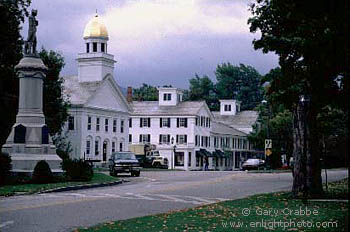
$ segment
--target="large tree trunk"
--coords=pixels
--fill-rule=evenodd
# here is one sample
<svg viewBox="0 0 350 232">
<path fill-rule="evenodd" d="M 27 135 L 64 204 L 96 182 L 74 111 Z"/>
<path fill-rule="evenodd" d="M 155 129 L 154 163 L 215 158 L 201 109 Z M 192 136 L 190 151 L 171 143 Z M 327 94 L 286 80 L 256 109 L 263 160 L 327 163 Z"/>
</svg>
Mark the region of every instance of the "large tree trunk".
<svg viewBox="0 0 350 232">
<path fill-rule="evenodd" d="M 294 168 L 294 176 L 292 193 L 294 197 L 314 197 L 323 194 L 320 163 L 320 156 L 318 143 L 317 122 L 316 120 L 317 116 L 317 112 L 310 102 L 308 105 L 297 104 L 293 111 L 293 146 Z"/>
</svg>

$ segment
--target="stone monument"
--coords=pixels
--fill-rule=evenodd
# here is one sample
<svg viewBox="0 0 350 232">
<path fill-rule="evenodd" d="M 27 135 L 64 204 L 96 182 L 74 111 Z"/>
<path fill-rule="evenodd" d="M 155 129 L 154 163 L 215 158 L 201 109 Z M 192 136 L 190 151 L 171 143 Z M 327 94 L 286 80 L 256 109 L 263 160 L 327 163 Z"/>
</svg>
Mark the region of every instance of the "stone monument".
<svg viewBox="0 0 350 232">
<path fill-rule="evenodd" d="M 29 20 L 28 38 L 25 42 L 24 57 L 20 60 L 19 64 L 15 66 L 15 70 L 19 78 L 19 106 L 16 121 L 8 138 L 5 145 L 2 146 L 2 151 L 10 154 L 12 161 L 12 172 L 19 173 L 24 173 L 31 174 L 38 161 L 44 160 L 48 163 L 53 173 L 62 173 L 61 164 L 62 161 L 56 153 L 56 149 L 49 135 L 49 129 L 45 123 L 45 117 L 43 113 L 43 80 L 46 76 L 47 68 L 39 57 L 36 50 L 36 29 L 38 22 L 35 18 L 37 14 L 37 10 L 32 10 Z"/>
</svg>

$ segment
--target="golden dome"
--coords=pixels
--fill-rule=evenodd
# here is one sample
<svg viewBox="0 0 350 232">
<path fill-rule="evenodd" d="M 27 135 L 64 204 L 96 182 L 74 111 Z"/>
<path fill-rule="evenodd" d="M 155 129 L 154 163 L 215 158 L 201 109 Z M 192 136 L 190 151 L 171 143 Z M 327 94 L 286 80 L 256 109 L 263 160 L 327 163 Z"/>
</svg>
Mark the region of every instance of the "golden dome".
<svg viewBox="0 0 350 232">
<path fill-rule="evenodd" d="M 97 14 L 96 14 L 93 19 L 89 21 L 85 28 L 83 38 L 85 39 L 91 37 L 95 37 L 104 38 L 108 39 L 108 33 L 105 25 L 101 19 L 99 18 Z"/>
</svg>

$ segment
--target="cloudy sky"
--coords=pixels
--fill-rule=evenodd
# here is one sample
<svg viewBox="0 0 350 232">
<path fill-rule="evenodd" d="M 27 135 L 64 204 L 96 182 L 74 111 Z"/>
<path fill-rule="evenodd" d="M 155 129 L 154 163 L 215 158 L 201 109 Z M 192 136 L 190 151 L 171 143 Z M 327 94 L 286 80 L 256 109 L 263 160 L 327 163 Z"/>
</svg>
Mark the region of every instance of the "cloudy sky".
<svg viewBox="0 0 350 232">
<path fill-rule="evenodd" d="M 76 55 L 84 51 L 84 42 L 82 37 L 85 25 L 94 15 L 96 10 L 105 23 L 109 33 L 108 52 L 115 56 L 116 63 L 115 72 L 115 78 L 120 85 L 137 87 L 144 83 L 159 86 L 171 84 L 176 87 L 187 88 L 189 79 L 196 74 L 207 75 L 215 81 L 214 73 L 217 65 L 225 62 L 229 62 L 235 65 L 242 63 L 253 66 L 262 74 L 277 66 L 278 60 L 274 54 L 264 54 L 260 51 L 255 51 L 252 46 L 252 40 L 259 35 L 250 34 L 247 20 L 250 16 L 247 0 L 106 0 L 34 0 L 30 7 L 38 10 L 39 25 L 37 35 L 40 46 L 61 52 L 65 58 L 66 65 L 61 75 L 77 75 Z M 26 25 L 23 26 L 23 34 L 26 40 Z"/>
</svg>

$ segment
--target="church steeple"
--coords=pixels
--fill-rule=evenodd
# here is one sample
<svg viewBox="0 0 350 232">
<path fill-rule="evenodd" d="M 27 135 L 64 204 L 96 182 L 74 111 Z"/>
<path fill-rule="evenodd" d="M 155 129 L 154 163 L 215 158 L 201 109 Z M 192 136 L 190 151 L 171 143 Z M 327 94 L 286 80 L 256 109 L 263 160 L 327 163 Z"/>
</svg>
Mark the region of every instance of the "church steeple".
<svg viewBox="0 0 350 232">
<path fill-rule="evenodd" d="M 109 74 L 113 75 L 114 69 L 114 63 L 115 63 L 113 55 L 107 54 L 107 41 L 109 40 L 107 28 L 96 12 L 94 17 L 87 24 L 85 28 L 83 37 L 85 42 L 85 53 L 78 54 L 78 74 L 79 82 L 92 82 L 101 81 L 105 76 Z"/>
</svg>

